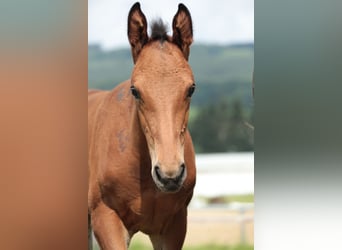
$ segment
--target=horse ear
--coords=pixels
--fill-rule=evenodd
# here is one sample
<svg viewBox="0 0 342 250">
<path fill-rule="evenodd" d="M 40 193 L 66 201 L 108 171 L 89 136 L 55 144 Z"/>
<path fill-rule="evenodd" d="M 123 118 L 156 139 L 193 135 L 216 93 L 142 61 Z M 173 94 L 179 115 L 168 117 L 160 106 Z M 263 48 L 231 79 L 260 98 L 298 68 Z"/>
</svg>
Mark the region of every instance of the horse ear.
<svg viewBox="0 0 342 250">
<path fill-rule="evenodd" d="M 136 63 L 136 61 L 140 52 L 144 45 L 148 42 L 147 27 L 147 23 L 145 15 L 143 13 L 140 8 L 140 3 L 136 2 L 132 7 L 129 12 L 128 19 L 128 37 L 131 47 L 132 54 L 134 63 Z"/>
<path fill-rule="evenodd" d="M 173 29 L 172 42 L 178 45 L 178 46 L 182 51 L 186 60 L 188 60 L 189 54 L 189 50 L 190 46 L 193 41 L 192 19 L 189 11 L 184 4 L 179 4 L 177 13 L 175 15 L 173 21 L 172 27 Z"/>
</svg>

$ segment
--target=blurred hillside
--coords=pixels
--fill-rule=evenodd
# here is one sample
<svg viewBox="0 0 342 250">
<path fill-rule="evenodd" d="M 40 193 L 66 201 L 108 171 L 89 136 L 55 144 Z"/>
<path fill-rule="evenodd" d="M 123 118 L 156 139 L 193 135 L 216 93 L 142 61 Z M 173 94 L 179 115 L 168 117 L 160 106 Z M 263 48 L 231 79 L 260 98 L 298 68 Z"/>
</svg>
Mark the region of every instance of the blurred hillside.
<svg viewBox="0 0 342 250">
<path fill-rule="evenodd" d="M 239 44 L 230 46 L 206 45 L 192 45 L 189 62 L 193 70 L 196 83 L 196 90 L 192 100 L 189 128 L 192 133 L 194 142 L 197 152 L 216 152 L 239 151 L 249 151 L 253 150 L 253 132 L 246 123 L 253 124 L 253 112 L 252 79 L 254 59 L 254 44 Z M 94 45 L 89 45 L 88 50 L 88 88 L 111 89 L 121 82 L 129 78 L 133 67 L 130 48 L 107 51 L 102 50 L 100 46 Z"/>
</svg>

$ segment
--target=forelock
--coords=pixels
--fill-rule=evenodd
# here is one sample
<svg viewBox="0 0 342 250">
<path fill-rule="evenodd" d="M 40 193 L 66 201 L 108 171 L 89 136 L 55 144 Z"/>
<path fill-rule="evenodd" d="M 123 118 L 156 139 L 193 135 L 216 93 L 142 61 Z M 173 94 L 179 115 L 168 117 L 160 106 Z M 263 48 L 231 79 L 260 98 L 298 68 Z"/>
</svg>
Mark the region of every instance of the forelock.
<svg viewBox="0 0 342 250">
<path fill-rule="evenodd" d="M 159 40 L 162 42 L 169 39 L 167 34 L 168 28 L 166 24 L 159 18 L 160 19 L 153 20 L 151 23 L 151 39 L 152 41 Z"/>
</svg>

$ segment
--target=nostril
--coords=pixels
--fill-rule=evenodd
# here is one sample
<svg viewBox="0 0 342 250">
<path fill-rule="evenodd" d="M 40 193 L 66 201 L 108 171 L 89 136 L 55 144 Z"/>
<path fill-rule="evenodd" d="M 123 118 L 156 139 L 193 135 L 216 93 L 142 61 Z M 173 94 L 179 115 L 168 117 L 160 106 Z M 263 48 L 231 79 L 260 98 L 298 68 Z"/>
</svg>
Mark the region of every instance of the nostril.
<svg viewBox="0 0 342 250">
<path fill-rule="evenodd" d="M 169 179 L 170 178 L 165 178 L 159 166 L 155 166 L 154 169 L 157 180 L 164 185 L 166 185 L 168 183 Z"/>
<path fill-rule="evenodd" d="M 182 170 L 180 171 L 184 171 L 185 167 L 185 164 L 183 162 L 180 167 Z"/>
<path fill-rule="evenodd" d="M 157 177 L 160 181 L 162 179 L 159 166 L 155 166 L 154 169 Z"/>
<path fill-rule="evenodd" d="M 185 173 L 185 164 L 183 164 L 185 163 L 181 164 L 179 174 L 177 178 L 176 178 L 178 182 L 184 175 Z"/>
</svg>

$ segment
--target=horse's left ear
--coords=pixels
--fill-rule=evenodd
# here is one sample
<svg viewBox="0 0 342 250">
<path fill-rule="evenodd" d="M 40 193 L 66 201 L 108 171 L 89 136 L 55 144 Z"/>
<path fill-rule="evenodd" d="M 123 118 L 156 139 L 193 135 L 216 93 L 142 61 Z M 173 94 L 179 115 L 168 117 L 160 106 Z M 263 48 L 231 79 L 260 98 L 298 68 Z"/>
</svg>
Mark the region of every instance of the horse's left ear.
<svg viewBox="0 0 342 250">
<path fill-rule="evenodd" d="M 179 4 L 177 13 L 175 15 L 173 21 L 172 27 L 173 29 L 172 42 L 178 45 L 178 46 L 182 51 L 184 56 L 188 61 L 190 46 L 193 41 L 192 19 L 189 11 L 184 4 Z"/>
<path fill-rule="evenodd" d="M 147 27 L 147 23 L 145 15 L 143 13 L 140 8 L 140 4 L 141 3 L 137 2 L 132 7 L 129 13 L 128 18 L 128 30 L 127 28 L 128 37 L 131 47 L 132 54 L 134 63 L 136 63 L 136 61 L 140 52 L 143 47 L 148 41 Z"/>
</svg>

